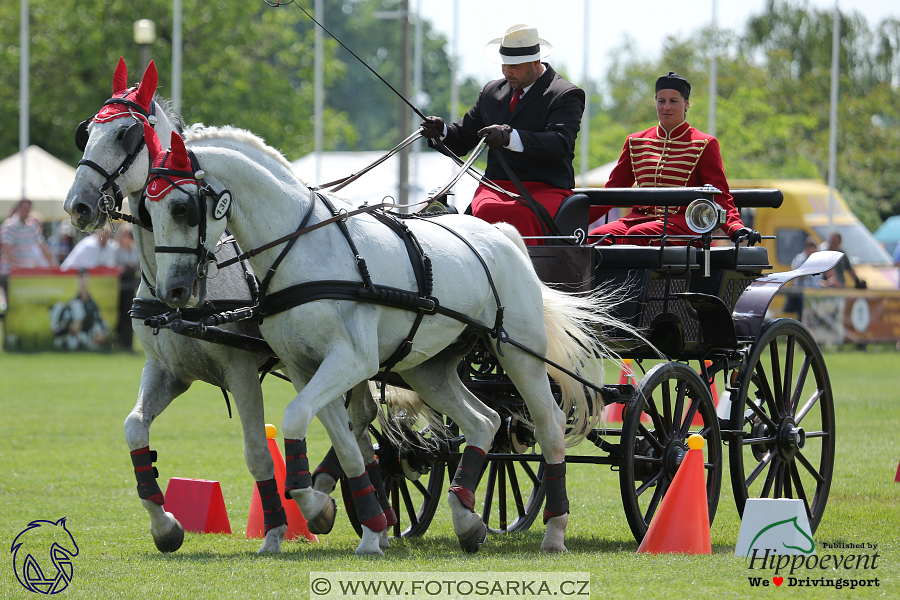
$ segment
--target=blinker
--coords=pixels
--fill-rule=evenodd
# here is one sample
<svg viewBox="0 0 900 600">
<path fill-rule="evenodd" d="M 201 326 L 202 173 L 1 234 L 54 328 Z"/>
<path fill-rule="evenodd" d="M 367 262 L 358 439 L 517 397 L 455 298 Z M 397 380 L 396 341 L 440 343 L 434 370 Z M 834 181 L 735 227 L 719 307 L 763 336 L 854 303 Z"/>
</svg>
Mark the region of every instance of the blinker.
<svg viewBox="0 0 900 600">
<path fill-rule="evenodd" d="M 84 152 L 89 136 L 88 127 L 91 119 L 86 119 L 77 125 L 75 132 L 75 144 L 79 151 Z"/>
<path fill-rule="evenodd" d="M 119 137 L 122 148 L 128 154 L 133 154 L 139 150 L 141 145 L 144 141 L 144 129 L 143 124 L 138 122 L 131 125 L 121 131 Z"/>
</svg>

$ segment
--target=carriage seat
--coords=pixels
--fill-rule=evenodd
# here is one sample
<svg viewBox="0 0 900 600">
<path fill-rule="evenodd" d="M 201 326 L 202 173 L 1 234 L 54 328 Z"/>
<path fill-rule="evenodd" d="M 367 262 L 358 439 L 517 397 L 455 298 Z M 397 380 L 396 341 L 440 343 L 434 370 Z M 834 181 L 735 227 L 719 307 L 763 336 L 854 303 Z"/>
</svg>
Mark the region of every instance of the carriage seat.
<svg viewBox="0 0 900 600">
<path fill-rule="evenodd" d="M 755 246 L 727 247 L 713 247 L 710 251 L 710 266 L 714 268 L 734 268 L 736 264 L 739 269 L 743 268 L 766 269 L 771 267 L 768 261 L 768 257 L 767 248 L 760 245 Z M 702 254 L 698 252 L 697 259 L 702 261 Z M 737 264 L 735 261 L 735 253 L 737 253 Z"/>
<path fill-rule="evenodd" d="M 586 235 L 590 220 L 589 215 L 591 204 L 590 198 L 586 194 L 576 193 L 564 199 L 560 205 L 556 215 L 554 221 L 563 236 L 572 236 L 577 229 L 582 229 Z"/>
<path fill-rule="evenodd" d="M 619 244 L 608 246 L 594 246 L 595 251 L 599 256 L 599 263 L 601 267 L 617 267 L 651 269 L 693 269 L 698 267 L 699 254 L 697 248 L 685 246 L 644 246 Z"/>
</svg>

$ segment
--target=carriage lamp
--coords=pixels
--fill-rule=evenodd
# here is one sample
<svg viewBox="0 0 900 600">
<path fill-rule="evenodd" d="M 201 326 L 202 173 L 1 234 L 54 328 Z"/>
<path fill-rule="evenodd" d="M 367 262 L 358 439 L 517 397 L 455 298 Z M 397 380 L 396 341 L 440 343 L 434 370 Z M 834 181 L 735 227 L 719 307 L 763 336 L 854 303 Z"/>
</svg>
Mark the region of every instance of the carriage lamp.
<svg viewBox="0 0 900 600">
<path fill-rule="evenodd" d="M 710 199 L 700 198 L 691 202 L 686 209 L 685 215 L 686 223 L 691 230 L 701 235 L 701 239 L 703 255 L 703 277 L 710 277 L 710 253 L 712 232 L 725 222 L 726 211 Z"/>
</svg>

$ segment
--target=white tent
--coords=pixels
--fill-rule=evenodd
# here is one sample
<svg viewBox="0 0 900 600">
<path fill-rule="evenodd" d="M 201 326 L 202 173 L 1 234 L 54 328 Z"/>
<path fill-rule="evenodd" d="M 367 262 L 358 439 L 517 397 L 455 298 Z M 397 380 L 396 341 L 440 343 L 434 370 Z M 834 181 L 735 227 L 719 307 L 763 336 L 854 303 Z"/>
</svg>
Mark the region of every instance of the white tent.
<svg viewBox="0 0 900 600">
<path fill-rule="evenodd" d="M 308 184 L 319 185 L 353 175 L 385 154 L 380 151 L 359 152 L 323 152 L 318 156 L 320 163 L 317 168 L 317 153 L 311 153 L 293 162 L 294 172 Z M 458 169 L 451 159 L 427 148 L 418 154 L 411 153 L 409 163 L 409 203 L 426 199 L 428 193 L 444 186 Z M 395 155 L 336 193 L 354 203 L 368 202 L 372 204 L 380 202 L 386 196 L 398 199 L 399 157 Z M 455 196 L 450 196 L 451 203 L 462 212 L 470 203 L 478 184 L 471 176 L 465 174 L 454 188 Z"/>
<path fill-rule="evenodd" d="M 75 177 L 75 169 L 58 159 L 39 147 L 33 145 L 28 147 L 24 153 L 26 169 L 25 176 L 24 196 L 32 201 L 34 209 L 43 215 L 46 219 L 55 221 L 67 217 L 62 205 Z M 6 218 L 12 209 L 23 197 L 23 187 L 22 183 L 23 169 L 22 153 L 18 153 L 0 161 L 0 221 Z"/>
<path fill-rule="evenodd" d="M 604 187 L 608 180 L 611 172 L 617 163 L 617 159 L 588 171 L 586 174 L 576 176 L 576 187 L 589 187 L 600 188 Z"/>
</svg>

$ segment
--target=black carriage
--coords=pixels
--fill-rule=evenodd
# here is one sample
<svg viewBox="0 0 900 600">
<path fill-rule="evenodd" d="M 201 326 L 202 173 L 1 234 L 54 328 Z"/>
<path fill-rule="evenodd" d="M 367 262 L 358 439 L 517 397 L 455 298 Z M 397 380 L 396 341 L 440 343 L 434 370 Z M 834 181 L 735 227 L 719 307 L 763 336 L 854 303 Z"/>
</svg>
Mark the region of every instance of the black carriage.
<svg viewBox="0 0 900 600">
<path fill-rule="evenodd" d="M 816 530 L 826 506 L 834 461 L 835 429 L 831 386 L 820 348 L 804 325 L 792 319 L 766 320 L 766 309 L 777 291 L 792 278 L 827 271 L 839 257 L 836 253 L 819 252 L 800 269 L 786 273 L 763 275 L 771 266 L 764 246 L 717 246 L 711 232 L 677 244 L 673 236 L 650 246 L 636 246 L 621 238 L 611 245 L 584 244 L 590 206 L 685 206 L 698 198 L 710 200 L 716 190 L 701 188 L 670 189 L 581 189 L 563 202 L 555 220 L 562 236 L 546 240 L 546 245 L 528 247 L 535 269 L 545 283 L 570 291 L 588 291 L 606 285 L 621 291 L 616 317 L 646 334 L 643 340 L 614 330 L 603 334 L 622 359 L 630 359 L 645 372 L 636 385 L 633 381 L 597 387 L 605 408 L 621 410 L 621 427 L 598 427 L 566 455 L 566 462 L 605 465 L 618 472 L 625 515 L 635 538 L 641 541 L 687 450 L 687 437 L 697 432 L 706 439 L 704 464 L 710 523 L 717 511 L 727 446 L 733 494 L 740 515 L 748 498 L 802 498 L 812 531 Z M 532 432 L 521 417 L 527 414 L 518 392 L 484 346 L 478 344 L 458 369 L 468 390 L 501 415 L 501 424 L 486 460 L 479 511 L 489 530 L 499 533 L 527 530 L 544 507 L 543 463 Z M 385 484 L 397 518 L 394 536 L 419 536 L 426 531 L 456 469 L 465 439 L 449 419 L 443 431 L 419 431 L 421 442 L 396 444 L 379 425 L 370 426 Z M 135 300 L 135 318 L 148 318 L 147 325 L 170 327 L 185 335 L 271 354 L 265 341 L 197 324 L 203 314 L 170 313 L 159 303 Z M 737 207 L 779 206 L 783 198 L 779 190 L 732 190 Z M 349 518 L 359 533 L 347 485 L 341 485 Z M 724 373 L 724 395 L 718 399 L 712 397 L 714 379 Z M 240 307 L 223 319 L 215 315 L 211 323 L 242 319 Z M 396 417 L 385 421 L 390 428 L 416 427 Z M 391 373 L 385 382 L 405 387 L 401 378 Z M 578 451 L 586 443 L 590 451 Z"/>
<path fill-rule="evenodd" d="M 618 471 L 624 510 L 634 537 L 641 541 L 685 454 L 689 435 L 699 432 L 705 439 L 706 490 L 711 523 L 716 514 L 724 467 L 724 452 L 728 449 L 732 487 L 739 515 L 748 497 L 802 498 L 812 531 L 816 530 L 827 502 L 834 460 L 834 418 L 831 386 L 820 348 L 805 326 L 793 319 L 766 320 L 766 309 L 779 288 L 793 278 L 827 270 L 837 257 L 819 256 L 817 261 L 790 273 L 762 275 L 771 268 L 765 246 L 714 246 L 716 239 L 698 235 L 694 245 L 635 246 L 626 242 L 602 246 L 583 243 L 590 205 L 685 205 L 698 198 L 712 198 L 711 189 L 643 190 L 580 189 L 562 205 L 555 220 L 565 239 L 547 240 L 548 245 L 528 247 L 535 268 L 542 281 L 569 291 L 588 291 L 601 284 L 619 289 L 625 299 L 616 310 L 618 318 L 645 332 L 650 345 L 616 331 L 605 334 L 620 356 L 640 366 L 655 362 L 637 382 L 602 386 L 600 394 L 606 406 L 621 408 L 622 426 L 597 428 L 580 444 L 588 444 L 591 451 L 579 453 L 579 445 L 566 454 L 566 462 L 606 465 Z M 528 529 L 543 509 L 542 460 L 531 431 L 519 417 L 525 409 L 514 387 L 484 347 L 478 345 L 459 368 L 467 388 L 501 415 L 501 425 L 487 457 L 479 509 L 490 530 L 502 533 Z M 376 427 L 372 427 L 384 479 L 400 522 L 394 528 L 395 536 L 414 536 L 423 534 L 444 495 L 444 481 L 453 478 L 464 439 L 450 422 L 448 434 L 423 445 L 396 445 Z M 732 190 L 737 207 L 779 206 L 783 198 L 779 190 Z M 718 405 L 711 392 L 717 374 L 725 374 L 725 392 Z M 345 491 L 346 512 L 353 518 L 352 503 Z"/>
</svg>

